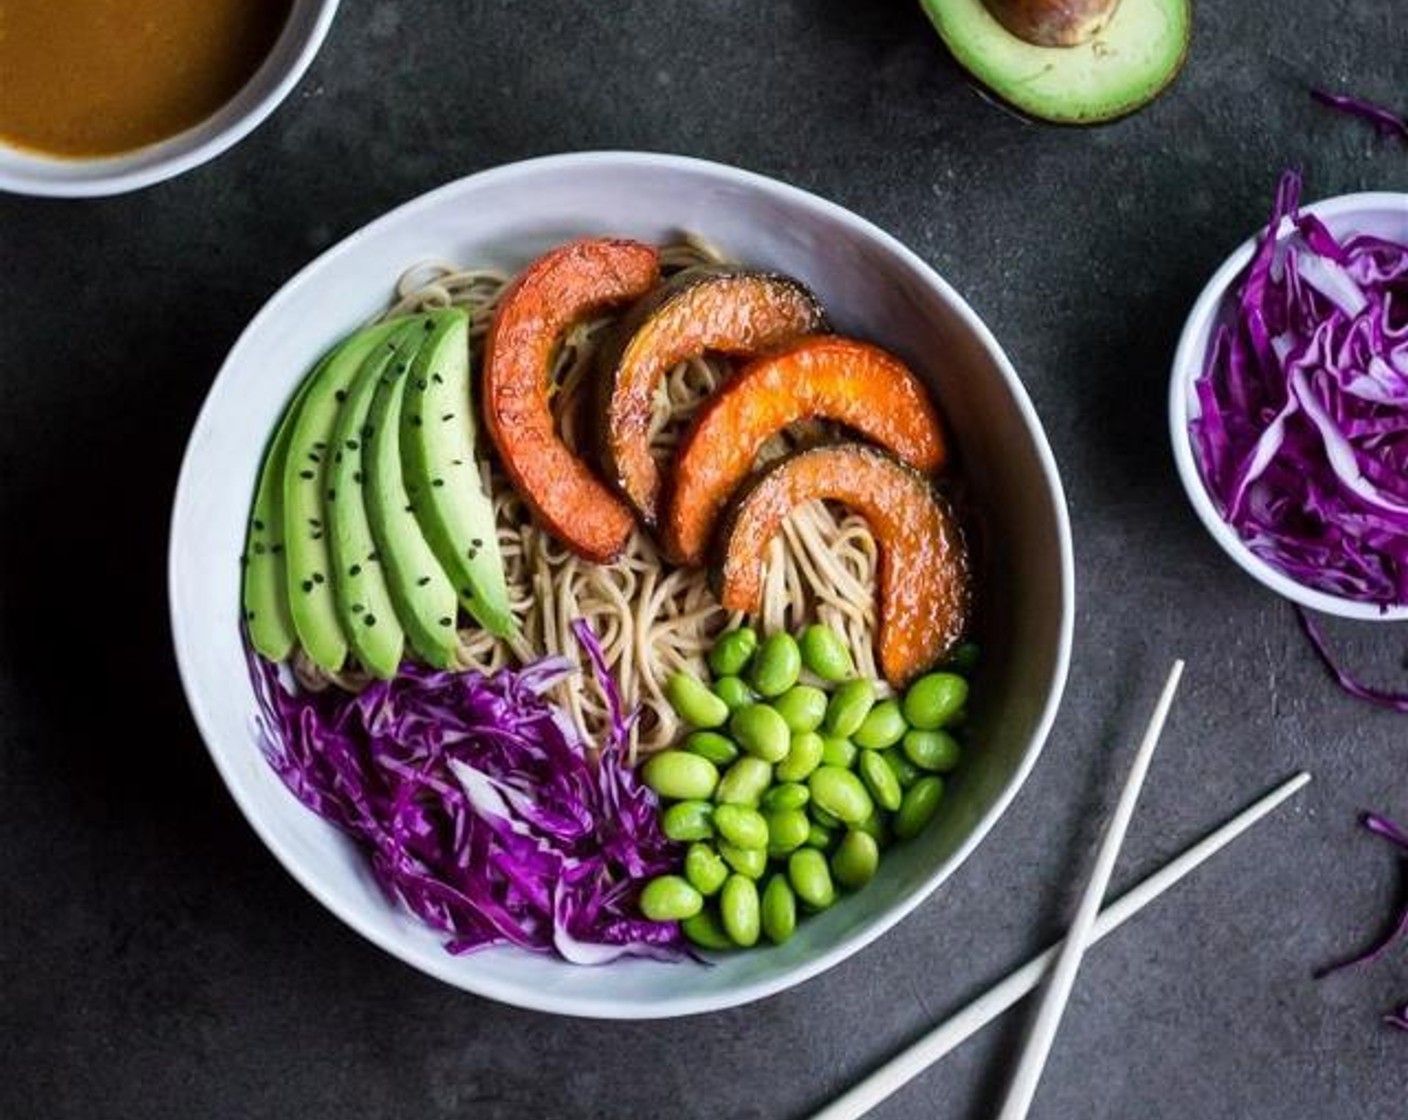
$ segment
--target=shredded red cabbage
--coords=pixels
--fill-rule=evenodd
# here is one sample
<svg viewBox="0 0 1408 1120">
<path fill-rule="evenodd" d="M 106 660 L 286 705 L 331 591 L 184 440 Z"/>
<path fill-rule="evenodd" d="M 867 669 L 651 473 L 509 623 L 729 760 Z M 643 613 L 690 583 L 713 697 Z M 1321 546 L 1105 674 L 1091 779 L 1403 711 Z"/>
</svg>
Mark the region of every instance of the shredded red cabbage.
<svg viewBox="0 0 1408 1120">
<path fill-rule="evenodd" d="M 269 762 L 293 794 L 308 807 L 352 836 L 366 851 L 381 887 L 426 923 L 451 935 L 445 947 L 456 954 L 502 943 L 559 955 L 574 963 L 598 964 L 626 954 L 676 960 L 685 954 L 678 924 L 645 921 L 636 906 L 643 882 L 678 865 L 679 851 L 659 830 L 656 801 L 625 762 L 626 738 L 632 718 L 624 714 L 594 638 L 584 626 L 578 632 L 613 708 L 613 732 L 603 748 L 594 752 L 564 713 L 545 700 L 545 693 L 570 671 L 565 659 L 547 659 L 523 670 L 485 674 L 433 671 L 407 661 L 393 681 L 375 683 L 356 696 L 332 688 L 320 693 L 288 691 L 274 666 L 251 652 L 250 665 L 260 706 L 260 741 Z"/>
<path fill-rule="evenodd" d="M 1318 625 L 1310 613 L 1297 605 L 1297 612 L 1301 626 L 1315 652 L 1327 670 L 1343 690 L 1356 697 L 1376 705 L 1408 714 L 1408 693 L 1389 691 L 1365 684 L 1336 662 Z"/>
<path fill-rule="evenodd" d="M 1408 118 L 1378 104 L 1355 96 L 1335 94 L 1313 88 L 1310 95 L 1317 101 L 1331 108 L 1360 118 L 1372 124 L 1381 135 L 1392 136 L 1408 141 Z"/>
<path fill-rule="evenodd" d="M 1384 605 L 1408 603 L 1408 245 L 1363 234 L 1339 241 L 1316 217 L 1299 213 L 1300 175 L 1288 171 L 1280 182 L 1270 222 L 1236 292 L 1230 316 L 1217 329 L 1195 389 L 1202 414 L 1189 424 L 1200 469 L 1216 507 L 1258 556 L 1301 584 L 1353 600 Z M 1294 224 L 1291 236 L 1278 244 L 1276 236 L 1284 218 Z"/>
</svg>

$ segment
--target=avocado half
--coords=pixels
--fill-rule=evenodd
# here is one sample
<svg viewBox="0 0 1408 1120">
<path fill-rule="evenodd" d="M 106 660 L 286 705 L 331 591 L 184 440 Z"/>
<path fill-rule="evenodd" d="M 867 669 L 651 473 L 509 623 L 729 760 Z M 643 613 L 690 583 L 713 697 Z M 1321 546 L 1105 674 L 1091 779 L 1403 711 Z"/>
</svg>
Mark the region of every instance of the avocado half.
<svg viewBox="0 0 1408 1120">
<path fill-rule="evenodd" d="M 1083 43 L 1071 46 L 1040 46 L 1014 35 L 992 14 L 984 0 L 921 0 L 925 11 L 956 60 L 976 79 L 1011 106 L 1033 117 L 1061 124 L 1093 124 L 1113 120 L 1135 111 L 1158 96 L 1178 74 L 1186 57 L 1191 29 L 1191 0 L 1121 0 L 1101 29 Z"/>
</svg>

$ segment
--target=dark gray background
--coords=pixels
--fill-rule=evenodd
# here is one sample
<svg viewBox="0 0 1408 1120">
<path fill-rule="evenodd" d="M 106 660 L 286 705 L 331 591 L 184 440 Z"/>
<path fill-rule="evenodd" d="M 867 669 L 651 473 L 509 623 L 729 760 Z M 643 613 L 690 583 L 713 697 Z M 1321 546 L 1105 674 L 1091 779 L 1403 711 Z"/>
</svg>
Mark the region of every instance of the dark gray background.
<svg viewBox="0 0 1408 1120">
<path fill-rule="evenodd" d="M 911 0 L 714 0 L 692 4 L 346 0 L 323 54 L 272 121 L 212 165 L 140 194 L 89 203 L 0 198 L 0 557 L 0 1114 L 7 1117 L 802 1116 L 1033 952 L 1062 928 L 1127 751 L 1172 656 L 1186 656 L 1190 672 L 1115 878 L 1131 883 L 1274 781 L 1305 765 L 1317 780 L 1299 800 L 1093 952 L 1069 1010 L 1034 1112 L 1038 1117 L 1386 1117 L 1403 1115 L 1408 1040 L 1377 1021 L 1408 989 L 1404 955 L 1317 984 L 1310 972 L 1374 933 L 1399 890 L 1394 857 L 1355 823 L 1367 806 L 1408 817 L 1408 722 L 1337 693 L 1312 658 L 1288 608 L 1235 571 L 1192 519 L 1172 470 L 1165 432 L 1165 373 L 1182 318 L 1209 272 L 1262 219 L 1280 169 L 1301 164 L 1311 198 L 1362 189 L 1408 189 L 1408 149 L 1309 102 L 1307 83 L 1351 89 L 1408 107 L 1408 24 L 1397 1 L 1203 0 L 1188 69 L 1169 95 L 1130 121 L 1088 132 L 1025 124 L 969 88 Z M 410 971 L 343 928 L 277 868 L 224 793 L 189 720 L 169 653 L 164 576 L 167 516 L 180 453 L 202 396 L 245 320 L 305 260 L 391 206 L 459 175 L 529 155 L 588 148 L 648 148 L 721 159 L 816 190 L 889 228 L 963 291 L 1008 349 L 1044 420 L 1067 484 L 1076 535 L 1079 601 L 1074 669 L 1058 724 L 1035 774 L 991 837 L 947 885 L 877 945 L 797 990 L 733 1012 L 661 1025 L 556 1020 L 485 1003 Z M 992 1110 L 1024 1023 L 1019 1011 L 948 1058 L 877 1111 L 880 1117 L 980 1118 Z M 1401 684 L 1405 631 L 1334 626 L 1350 659 Z"/>
</svg>

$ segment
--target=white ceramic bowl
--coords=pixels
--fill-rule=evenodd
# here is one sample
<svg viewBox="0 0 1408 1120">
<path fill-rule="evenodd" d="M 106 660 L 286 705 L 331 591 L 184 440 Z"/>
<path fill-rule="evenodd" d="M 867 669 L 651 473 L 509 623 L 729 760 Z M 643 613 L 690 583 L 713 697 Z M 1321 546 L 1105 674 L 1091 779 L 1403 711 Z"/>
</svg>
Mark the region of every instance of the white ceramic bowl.
<svg viewBox="0 0 1408 1120">
<path fill-rule="evenodd" d="M 1061 485 L 1043 432 L 1015 372 L 988 330 L 958 295 L 922 261 L 887 234 L 838 206 L 778 182 L 716 164 L 654 154 L 592 153 L 539 159 L 491 170 L 448 185 L 397 209 L 326 252 L 284 286 L 255 317 L 228 357 L 195 424 L 180 477 L 173 516 L 169 577 L 175 648 L 190 705 L 220 772 L 249 821 L 281 862 L 322 903 L 370 940 L 423 971 L 478 994 L 525 1007 L 583 1016 L 641 1018 L 689 1014 L 739 1004 L 799 983 L 865 946 L 920 903 L 969 855 L 1006 807 L 1036 759 L 1055 713 L 1066 675 L 1074 613 L 1071 541 Z M 740 259 L 800 277 L 818 293 L 839 328 L 877 339 L 912 362 L 934 389 L 949 419 L 981 519 L 984 660 L 971 706 L 975 748 L 946 796 L 945 810 L 920 841 L 896 847 L 866 891 L 805 922 L 789 944 L 729 956 L 714 967 L 632 960 L 589 969 L 509 948 L 451 957 L 436 934 L 387 903 L 353 844 L 296 802 L 261 758 L 252 730 L 254 703 L 239 636 L 239 558 L 249 503 L 265 442 L 296 382 L 333 341 L 383 308 L 402 269 L 431 256 L 516 269 L 547 248 L 575 236 L 607 233 L 659 241 L 683 230 L 696 231 Z M 939 938 L 953 938 L 969 917 L 938 904 L 925 914 Z"/>
<path fill-rule="evenodd" d="M 1224 521 L 1208 492 L 1194 454 L 1188 423 L 1202 414 L 1194 386 L 1203 371 L 1209 344 L 1218 326 L 1233 319 L 1235 309 L 1229 295 L 1255 253 L 1260 230 L 1240 246 L 1213 275 L 1195 303 L 1182 332 L 1173 362 L 1169 398 L 1170 435 L 1176 466 L 1184 488 L 1197 515 L 1217 543 L 1241 569 L 1278 594 L 1307 608 L 1345 618 L 1378 621 L 1399 621 L 1408 618 L 1408 606 L 1386 607 L 1355 601 L 1302 585 L 1254 554 L 1234 528 Z M 1302 207 L 1303 212 L 1317 215 L 1337 238 L 1368 233 L 1408 243 L 1408 193 L 1376 192 L 1339 196 Z M 1284 219 L 1277 238 L 1283 240 L 1294 230 L 1290 219 Z"/>
<path fill-rule="evenodd" d="M 48 157 L 0 143 L 0 190 L 29 195 L 59 197 L 95 197 L 116 195 L 164 181 L 211 160 L 242 139 L 274 111 L 296 85 L 319 50 L 336 13 L 339 0 L 294 0 L 288 19 L 276 43 L 253 76 L 232 99 L 205 120 L 166 140 L 117 156 L 93 159 Z"/>
</svg>

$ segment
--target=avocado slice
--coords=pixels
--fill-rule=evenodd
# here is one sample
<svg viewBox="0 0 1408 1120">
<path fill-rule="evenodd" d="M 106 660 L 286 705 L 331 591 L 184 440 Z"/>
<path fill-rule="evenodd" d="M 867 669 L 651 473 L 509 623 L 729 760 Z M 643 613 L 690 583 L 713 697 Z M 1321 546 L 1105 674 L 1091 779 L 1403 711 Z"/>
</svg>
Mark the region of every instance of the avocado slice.
<svg viewBox="0 0 1408 1120">
<path fill-rule="evenodd" d="M 1042 120 L 1067 124 L 1092 124 L 1113 120 L 1138 109 L 1156 97 L 1177 75 L 1186 57 L 1191 29 L 1191 0 L 1120 0 L 1106 22 L 1089 39 L 1072 46 L 1042 46 L 1018 37 L 993 15 L 985 0 L 922 0 L 925 11 L 956 60 L 976 79 L 1014 108 Z"/>
<path fill-rule="evenodd" d="M 339 671 L 347 657 L 347 640 L 338 616 L 333 588 L 327 576 L 333 569 L 323 521 L 328 461 L 326 455 L 338 414 L 348 388 L 366 358 L 404 323 L 405 319 L 369 327 L 355 333 L 336 348 L 307 389 L 290 436 L 283 473 L 284 539 L 290 612 L 298 639 L 309 659 L 327 671 Z"/>
<path fill-rule="evenodd" d="M 382 679 L 391 679 L 399 667 L 405 644 L 405 633 L 398 620 L 373 539 L 364 498 L 365 449 L 362 436 L 377 387 L 391 363 L 404 363 L 406 344 L 419 342 L 423 333 L 417 323 L 404 326 L 363 361 L 338 412 L 330 443 L 331 454 L 325 498 L 326 526 L 330 548 L 332 581 L 339 620 L 357 659 L 369 672 Z"/>
<path fill-rule="evenodd" d="M 401 418 L 404 396 L 403 387 L 421 338 L 398 346 L 397 356 L 378 379 L 364 433 L 364 498 L 377 554 L 384 569 L 392 602 L 414 650 L 426 662 L 442 669 L 457 665 L 458 635 L 456 624 L 458 605 L 455 589 L 425 538 L 405 488 L 400 442 Z M 416 316 L 423 338 L 435 330 L 435 321 L 427 316 Z"/>
<path fill-rule="evenodd" d="M 486 630 L 502 638 L 512 634 L 516 626 L 509 607 L 503 562 L 498 545 L 493 502 L 485 490 L 475 453 L 476 421 L 470 374 L 469 318 L 463 311 L 452 309 L 428 314 L 435 325 L 418 354 L 409 378 L 405 382 L 400 438 L 405 487 L 427 542 L 458 591 L 460 603 Z"/>
</svg>

